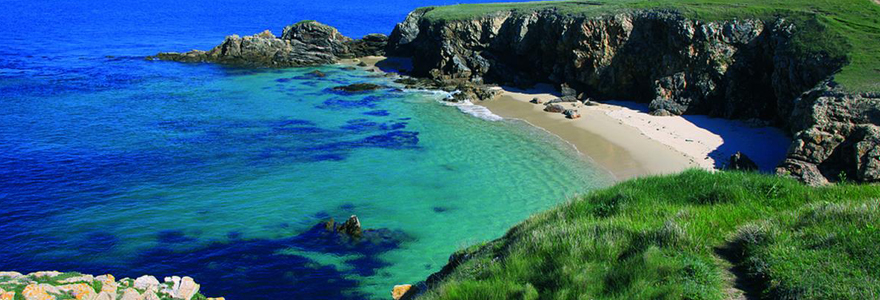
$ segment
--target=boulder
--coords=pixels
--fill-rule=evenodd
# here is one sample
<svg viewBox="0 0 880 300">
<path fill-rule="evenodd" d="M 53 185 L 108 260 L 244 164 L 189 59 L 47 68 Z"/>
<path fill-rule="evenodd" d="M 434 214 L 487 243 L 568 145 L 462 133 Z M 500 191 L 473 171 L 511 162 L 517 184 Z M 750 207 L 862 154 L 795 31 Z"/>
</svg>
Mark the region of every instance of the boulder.
<svg viewBox="0 0 880 300">
<path fill-rule="evenodd" d="M 127 288 L 119 299 L 122 300 L 139 300 L 141 295 L 134 289 L 132 288 Z"/>
<path fill-rule="evenodd" d="M 148 290 L 144 292 L 142 299 L 145 300 L 159 300 L 161 299 L 155 292 L 151 290 Z"/>
<path fill-rule="evenodd" d="M 44 285 L 40 284 L 29 284 L 22 290 L 22 295 L 25 300 L 53 300 L 56 298 L 53 296 L 48 294 L 46 290 Z"/>
<path fill-rule="evenodd" d="M 543 104 L 543 101 L 537 97 L 533 98 L 530 102 L 530 103 L 537 104 Z"/>
<path fill-rule="evenodd" d="M 545 112 L 557 113 L 561 113 L 565 111 L 566 110 L 562 105 L 556 104 L 549 104 L 551 105 L 546 105 L 544 109 Z"/>
<path fill-rule="evenodd" d="M 174 298 L 186 300 L 191 300 L 195 294 L 199 292 L 200 285 L 194 282 L 194 280 L 190 277 L 185 276 L 181 280 L 179 286 L 175 288 Z"/>
<path fill-rule="evenodd" d="M 577 119 L 581 117 L 581 116 L 578 111 L 579 110 L 571 109 L 566 109 L 563 113 L 567 118 L 572 119 Z"/>
<path fill-rule="evenodd" d="M 730 170 L 749 171 L 755 171 L 759 169 L 758 165 L 748 157 L 744 154 L 740 152 L 737 152 L 731 156 L 727 165 L 726 169 Z"/>
<path fill-rule="evenodd" d="M 405 284 L 403 285 L 395 285 L 393 288 L 391 293 L 394 300 L 400 300 L 411 290 L 413 286 L 410 284 Z"/>
<path fill-rule="evenodd" d="M 93 300 L 114 300 L 115 298 L 115 294 L 111 294 L 107 292 L 102 291 L 102 292 L 98 294 L 96 298 Z"/>
<path fill-rule="evenodd" d="M 154 276 L 145 275 L 138 278 L 134 281 L 134 288 L 145 290 L 157 290 L 160 283 Z"/>
<path fill-rule="evenodd" d="M 63 285 L 58 287 L 61 291 L 74 297 L 79 300 L 88 299 L 94 299 L 97 295 L 97 293 L 91 285 L 84 283 L 79 283 L 77 284 L 71 284 Z"/>
<path fill-rule="evenodd" d="M 50 278 L 55 277 L 62 274 L 62 272 L 56 271 L 42 271 L 38 272 L 34 272 L 27 275 L 35 278 L 44 278 L 42 277 Z"/>
<path fill-rule="evenodd" d="M 356 215 L 352 215 L 349 219 L 337 228 L 338 231 L 344 234 L 348 235 L 352 237 L 360 237 L 362 234 L 362 230 L 361 225 Z"/>
<path fill-rule="evenodd" d="M 14 300 L 15 298 L 16 293 L 13 291 L 3 291 L 1 288 L 0 290 L 0 300 Z"/>
</svg>

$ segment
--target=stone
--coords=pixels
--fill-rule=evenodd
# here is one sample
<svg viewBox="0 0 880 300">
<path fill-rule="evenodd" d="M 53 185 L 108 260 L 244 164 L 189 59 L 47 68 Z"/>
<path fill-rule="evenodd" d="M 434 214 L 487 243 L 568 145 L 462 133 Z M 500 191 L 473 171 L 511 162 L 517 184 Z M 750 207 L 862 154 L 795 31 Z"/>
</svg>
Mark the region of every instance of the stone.
<svg viewBox="0 0 880 300">
<path fill-rule="evenodd" d="M 563 113 L 567 118 L 572 119 L 577 119 L 581 117 L 581 116 L 578 111 L 579 110 L 571 109 L 566 109 Z"/>
<path fill-rule="evenodd" d="M 537 97 L 533 98 L 530 102 L 530 103 L 537 104 L 543 104 L 543 101 Z"/>
<path fill-rule="evenodd" d="M 403 285 L 395 285 L 391 293 L 394 300 L 399 300 L 403 298 L 407 293 L 407 292 L 411 290 L 413 286 L 410 284 L 405 284 Z"/>
<path fill-rule="evenodd" d="M 93 300 L 114 300 L 115 298 L 115 294 L 111 294 L 107 292 L 102 291 L 102 292 L 98 294 L 96 298 Z"/>
<path fill-rule="evenodd" d="M 144 300 L 159 300 L 161 299 L 155 292 L 151 290 L 146 290 L 142 296 L 142 299 Z"/>
<path fill-rule="evenodd" d="M 546 105 L 544 109 L 545 112 L 557 113 L 561 113 L 565 111 L 566 110 L 562 105 L 556 104 L 549 104 L 551 105 Z"/>
<path fill-rule="evenodd" d="M 361 62 L 356 65 L 360 67 L 365 67 L 370 66 L 365 62 Z"/>
<path fill-rule="evenodd" d="M 361 225 L 356 215 L 352 215 L 349 219 L 337 228 L 338 232 L 354 237 L 358 237 L 362 235 L 362 230 Z"/>
<path fill-rule="evenodd" d="M 674 116 L 676 115 L 670 112 L 665 109 L 658 109 L 650 112 L 650 115 L 657 116 Z"/>
<path fill-rule="evenodd" d="M 730 157 L 726 169 L 730 170 L 747 171 L 755 171 L 759 169 L 758 165 L 747 156 L 744 154 L 738 151 Z"/>
<path fill-rule="evenodd" d="M 34 284 L 29 284 L 24 288 L 22 292 L 22 296 L 27 300 L 53 300 L 56 298 L 53 296 L 48 294 L 44 287 L 42 285 Z"/>
<path fill-rule="evenodd" d="M 127 288 L 119 299 L 122 300 L 139 300 L 141 297 L 140 293 L 139 293 L 135 290 L 132 288 Z"/>
<path fill-rule="evenodd" d="M 181 280 L 179 286 L 175 290 L 175 295 L 174 293 L 175 298 L 186 300 L 191 300 L 194 295 L 198 293 L 200 285 L 194 282 L 194 280 L 190 277 L 185 276 Z"/>
<path fill-rule="evenodd" d="M 15 298 L 16 293 L 13 291 L 2 291 L 4 292 L 0 292 L 0 300 L 14 300 Z"/>
<path fill-rule="evenodd" d="M 153 276 L 146 275 L 138 278 L 134 281 L 134 288 L 145 290 L 156 290 L 160 282 Z"/>
<path fill-rule="evenodd" d="M 78 300 L 88 300 L 93 299 L 97 297 L 97 293 L 91 285 L 83 283 L 76 284 L 71 284 L 63 285 L 58 287 L 61 291 L 70 295 L 74 297 Z"/>
</svg>

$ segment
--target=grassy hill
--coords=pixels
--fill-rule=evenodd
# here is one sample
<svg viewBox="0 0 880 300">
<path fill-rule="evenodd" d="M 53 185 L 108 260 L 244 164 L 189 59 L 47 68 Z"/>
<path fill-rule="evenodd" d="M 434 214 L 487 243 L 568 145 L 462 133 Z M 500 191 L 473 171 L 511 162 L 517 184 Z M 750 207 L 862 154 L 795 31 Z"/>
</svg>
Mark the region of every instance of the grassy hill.
<svg viewBox="0 0 880 300">
<path fill-rule="evenodd" d="M 500 239 L 460 251 L 457 257 L 467 257 L 445 280 L 419 299 L 727 299 L 739 293 L 738 286 L 747 293 L 773 299 L 877 299 L 880 295 L 880 219 L 880 186 L 844 184 L 819 188 L 808 187 L 789 179 L 757 174 L 734 172 L 709 172 L 693 170 L 678 175 L 637 179 L 595 192 L 535 216 L 516 226 Z"/>
<path fill-rule="evenodd" d="M 785 18 L 797 24 L 800 29 L 794 38 L 799 50 L 805 53 L 824 52 L 834 57 L 845 57 L 849 62 L 834 78 L 849 92 L 880 92 L 880 6 L 872 0 L 658 0 L 591 0 L 587 1 L 567 1 L 479 4 L 467 4 L 437 7 L 424 16 L 429 20 L 456 20 L 472 18 L 497 12 L 511 10 L 517 13 L 526 13 L 539 10 L 552 9 L 562 14 L 589 17 L 641 9 L 659 9 L 679 12 L 688 17 L 706 21 L 737 19 L 768 19 Z"/>
</svg>

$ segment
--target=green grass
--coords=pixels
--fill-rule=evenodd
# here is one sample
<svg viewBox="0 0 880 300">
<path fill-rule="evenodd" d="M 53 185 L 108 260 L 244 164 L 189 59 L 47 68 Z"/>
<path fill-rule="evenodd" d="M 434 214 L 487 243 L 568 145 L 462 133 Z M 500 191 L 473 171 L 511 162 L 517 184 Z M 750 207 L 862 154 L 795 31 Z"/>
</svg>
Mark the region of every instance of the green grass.
<svg viewBox="0 0 880 300">
<path fill-rule="evenodd" d="M 561 14 L 577 16 L 592 17 L 642 9 L 659 9 L 679 12 L 690 18 L 706 21 L 741 19 L 754 19 L 771 20 L 782 17 L 792 21 L 801 28 L 795 38 L 796 49 L 806 54 L 825 53 L 832 57 L 843 57 L 849 62 L 835 77 L 835 81 L 851 92 L 880 92 L 880 6 L 868 0 L 645 0 L 592 0 L 588 1 L 567 1 L 477 4 L 469 4 L 435 7 L 424 16 L 430 20 L 462 20 L 490 14 L 501 11 L 513 11 L 516 15 L 540 10 L 553 9 Z"/>
<path fill-rule="evenodd" d="M 769 295 L 802 295 L 801 299 L 822 299 L 825 291 L 833 294 L 835 299 L 862 299 L 861 295 L 880 288 L 877 271 L 880 236 L 877 231 L 877 202 L 880 197 L 880 187 L 868 185 L 841 185 L 819 188 L 805 186 L 792 180 L 766 175 L 735 172 L 711 173 L 693 170 L 678 175 L 637 179 L 595 192 L 535 216 L 516 226 L 500 239 L 463 250 L 457 254 L 469 257 L 439 285 L 424 295 L 420 299 L 724 299 L 731 284 L 728 257 L 718 253 L 741 253 L 742 265 L 752 270 L 750 279 L 768 283 L 763 287 Z M 759 239 L 761 243 L 744 242 L 744 235 L 756 224 L 774 224 L 773 238 Z M 813 249 L 816 240 L 824 241 L 830 255 Z M 859 268 L 852 267 L 865 259 L 872 262 Z"/>
</svg>

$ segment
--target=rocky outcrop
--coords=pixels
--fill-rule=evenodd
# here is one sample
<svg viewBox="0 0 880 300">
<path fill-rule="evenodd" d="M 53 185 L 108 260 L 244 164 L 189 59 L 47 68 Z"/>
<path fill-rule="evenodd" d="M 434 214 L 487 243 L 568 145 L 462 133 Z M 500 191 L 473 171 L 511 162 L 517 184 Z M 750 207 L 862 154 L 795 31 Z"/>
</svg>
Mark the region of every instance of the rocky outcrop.
<svg viewBox="0 0 880 300">
<path fill-rule="evenodd" d="M 355 40 L 343 35 L 336 29 L 330 26 L 313 21 L 303 21 L 296 24 L 285 27 L 281 37 L 277 37 L 268 30 L 252 36 L 241 37 L 234 35 L 226 37 L 223 43 L 208 51 L 195 50 L 184 53 L 168 52 L 147 58 L 183 62 L 208 62 L 251 67 L 290 67 L 329 64 L 344 59 L 376 55 L 383 55 L 387 40 L 386 36 L 379 34 L 368 35 L 362 39 Z"/>
<path fill-rule="evenodd" d="M 879 137 L 874 130 L 879 123 L 867 113 L 877 109 L 876 101 L 859 102 L 869 97 L 837 92 L 808 92 L 828 80 L 847 63 L 849 59 L 819 51 L 809 52 L 797 47 L 794 39 L 799 29 L 797 23 L 785 19 L 765 20 L 738 19 L 709 22 L 689 19 L 675 12 L 658 10 L 640 10 L 589 17 L 561 14 L 553 10 L 523 11 L 500 11 L 468 19 L 446 19 L 425 17 L 432 8 L 413 11 L 391 34 L 387 51 L 391 54 L 413 57 L 413 75 L 442 80 L 462 80 L 528 87 L 541 81 L 559 85 L 567 100 L 608 99 L 648 102 L 653 115 L 706 114 L 723 118 L 758 119 L 790 130 L 796 139 L 786 161 L 779 171 L 812 183 L 838 179 L 828 172 L 845 171 L 849 179 L 874 182 L 879 169 L 875 153 L 866 147 Z M 846 117 L 822 106 L 844 108 L 844 102 L 858 105 L 858 111 Z M 829 142 L 824 133 L 836 136 L 841 142 Z M 802 116 L 817 116 L 813 126 Z M 829 128 L 837 117 L 844 118 L 833 129 Z"/>
<path fill-rule="evenodd" d="M 199 286 L 191 277 L 166 277 L 164 283 L 160 283 L 155 277 L 147 275 L 136 279 L 124 278 L 117 281 L 114 276 L 109 274 L 99 276 L 87 275 L 74 272 L 65 273 L 54 271 L 46 271 L 26 274 L 15 272 L 0 272 L 0 299 L 7 300 L 17 299 L 17 294 L 27 300 L 43 300 L 66 299 L 89 300 L 151 300 L 168 299 L 187 300 L 198 299 L 221 300 L 225 298 L 206 298 L 199 293 Z"/>
<path fill-rule="evenodd" d="M 828 83 L 805 93 L 795 101 L 791 127 L 794 141 L 785 160 L 777 169 L 777 173 L 790 175 L 816 185 L 834 181 L 880 182 L 880 94 L 853 94 L 842 91 Z"/>
</svg>

